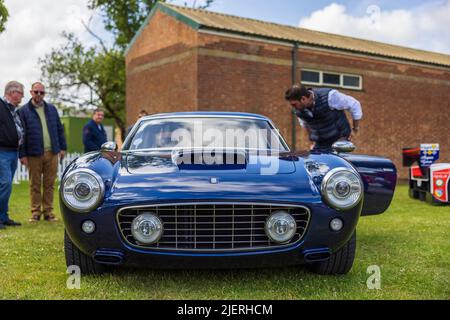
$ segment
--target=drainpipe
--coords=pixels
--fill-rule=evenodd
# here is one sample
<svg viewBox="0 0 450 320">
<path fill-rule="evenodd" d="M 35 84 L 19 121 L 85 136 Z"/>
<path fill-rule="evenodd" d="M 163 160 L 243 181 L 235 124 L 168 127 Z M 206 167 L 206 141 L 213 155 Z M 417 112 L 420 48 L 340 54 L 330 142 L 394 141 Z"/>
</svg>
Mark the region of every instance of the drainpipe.
<svg viewBox="0 0 450 320">
<path fill-rule="evenodd" d="M 297 63 L 299 44 L 298 42 L 295 42 L 292 51 L 292 85 L 298 83 L 297 79 Z M 291 114 L 292 120 L 292 151 L 296 151 L 297 131 L 297 117 L 294 110 L 292 110 L 292 116 Z"/>
</svg>

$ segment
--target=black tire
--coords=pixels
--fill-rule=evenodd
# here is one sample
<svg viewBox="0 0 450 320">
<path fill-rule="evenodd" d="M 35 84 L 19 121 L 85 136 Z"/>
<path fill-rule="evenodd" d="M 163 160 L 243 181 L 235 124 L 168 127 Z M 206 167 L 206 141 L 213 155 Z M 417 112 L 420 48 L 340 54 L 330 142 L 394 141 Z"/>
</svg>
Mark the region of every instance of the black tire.
<svg viewBox="0 0 450 320">
<path fill-rule="evenodd" d="M 415 181 L 410 181 L 410 185 L 409 194 L 410 198 L 415 199 L 419 199 L 419 191 L 417 189 L 417 182 Z"/>
<path fill-rule="evenodd" d="M 73 266 L 77 266 L 80 268 L 81 274 L 86 275 L 100 275 L 106 272 L 106 266 L 97 263 L 90 257 L 81 252 L 71 240 L 65 231 L 64 240 L 64 247 L 65 251 L 66 263 L 67 267 Z"/>
<path fill-rule="evenodd" d="M 329 260 L 325 261 L 318 262 L 308 265 L 308 269 L 313 272 L 322 275 L 344 275 L 348 273 L 351 269 L 353 265 L 354 260 L 356 251 L 356 230 L 351 238 L 345 245 L 345 246 L 338 251 L 332 254 Z"/>
<path fill-rule="evenodd" d="M 426 202 L 427 198 L 427 193 L 425 192 L 419 192 L 419 197 L 420 201 Z"/>
</svg>

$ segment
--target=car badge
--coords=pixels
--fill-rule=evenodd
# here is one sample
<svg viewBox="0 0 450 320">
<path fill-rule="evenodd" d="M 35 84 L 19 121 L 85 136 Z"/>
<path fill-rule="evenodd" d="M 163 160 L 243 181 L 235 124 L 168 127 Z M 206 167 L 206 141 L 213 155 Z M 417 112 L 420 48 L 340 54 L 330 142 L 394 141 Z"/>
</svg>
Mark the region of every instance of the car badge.
<svg viewBox="0 0 450 320">
<path fill-rule="evenodd" d="M 210 178 L 210 183 L 213 184 L 218 184 L 219 182 L 217 178 Z"/>
</svg>

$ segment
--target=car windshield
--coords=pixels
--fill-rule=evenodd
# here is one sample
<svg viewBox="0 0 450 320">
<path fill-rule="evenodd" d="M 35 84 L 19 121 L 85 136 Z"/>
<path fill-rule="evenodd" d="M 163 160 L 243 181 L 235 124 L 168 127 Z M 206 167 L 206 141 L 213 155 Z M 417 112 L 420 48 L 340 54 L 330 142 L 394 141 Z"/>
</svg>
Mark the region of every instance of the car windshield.
<svg viewBox="0 0 450 320">
<path fill-rule="evenodd" d="M 130 140 L 127 141 L 123 151 L 163 149 L 210 148 L 219 149 L 275 150 L 280 151 L 288 151 L 288 147 L 280 136 L 278 132 L 268 121 L 260 119 L 244 118 L 210 117 L 212 118 L 172 118 L 150 119 L 142 121 Z"/>
</svg>

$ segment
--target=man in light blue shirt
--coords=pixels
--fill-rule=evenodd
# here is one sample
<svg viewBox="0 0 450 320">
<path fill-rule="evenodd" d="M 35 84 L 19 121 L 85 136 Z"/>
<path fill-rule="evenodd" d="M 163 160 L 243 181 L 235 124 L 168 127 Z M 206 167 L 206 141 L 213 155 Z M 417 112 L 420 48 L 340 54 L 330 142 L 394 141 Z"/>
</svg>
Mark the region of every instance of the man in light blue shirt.
<svg viewBox="0 0 450 320">
<path fill-rule="evenodd" d="M 329 88 L 313 89 L 309 89 L 302 85 L 295 85 L 286 92 L 285 98 L 295 110 L 296 114 L 299 119 L 301 125 L 307 129 L 310 139 L 313 143 L 312 149 L 317 151 L 330 152 L 332 146 L 336 141 L 343 140 L 351 140 L 359 131 L 360 122 L 363 116 L 361 105 L 355 98 L 341 93 L 334 89 Z M 351 127 L 345 114 L 345 110 L 349 111 L 353 119 L 353 126 Z"/>
</svg>

